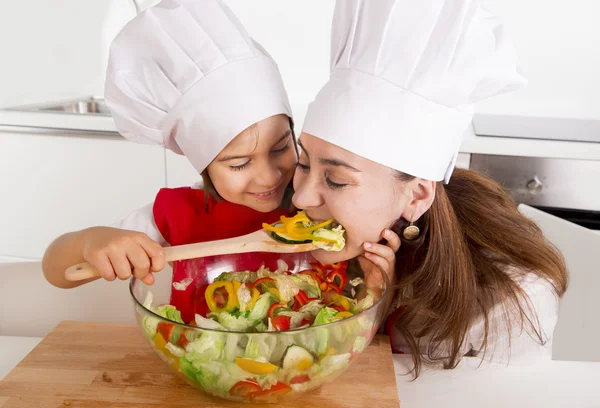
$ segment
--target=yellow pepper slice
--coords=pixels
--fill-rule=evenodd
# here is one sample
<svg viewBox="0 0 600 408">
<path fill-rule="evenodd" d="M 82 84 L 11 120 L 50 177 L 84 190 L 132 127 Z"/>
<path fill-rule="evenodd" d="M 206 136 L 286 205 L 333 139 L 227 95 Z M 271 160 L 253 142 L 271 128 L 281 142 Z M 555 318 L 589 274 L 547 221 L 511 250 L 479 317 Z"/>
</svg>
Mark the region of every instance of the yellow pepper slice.
<svg viewBox="0 0 600 408">
<path fill-rule="evenodd" d="M 337 294 L 334 294 L 333 298 L 334 304 L 343 307 L 347 312 L 350 308 L 350 303 L 348 299 L 345 296 Z"/>
<path fill-rule="evenodd" d="M 243 370 L 253 374 L 268 374 L 278 369 L 279 367 L 273 364 L 269 363 L 259 362 L 254 360 L 243 358 L 236 357 L 235 360 L 237 365 Z"/>
<path fill-rule="evenodd" d="M 319 362 L 321 362 L 323 358 L 330 355 L 334 355 L 337 353 L 336 349 L 330 346 L 327 346 L 325 353 L 319 357 Z"/>
<path fill-rule="evenodd" d="M 236 280 L 232 280 L 233 292 L 233 293 L 235 297 L 235 302 L 238 307 L 239 307 L 239 302 L 237 298 L 238 289 L 241 287 L 242 283 L 242 282 Z"/>
<path fill-rule="evenodd" d="M 283 216 L 280 217 L 281 223 L 284 225 L 276 227 L 272 225 L 264 223 L 262 224 L 263 228 L 269 231 L 277 233 L 284 233 L 290 236 L 290 238 L 301 240 L 315 240 L 323 242 L 335 242 L 337 241 L 319 237 L 314 237 L 311 233 L 332 223 L 335 220 L 331 219 L 308 228 L 303 226 L 302 223 L 311 221 L 304 212 L 298 212 L 295 216 L 290 218 Z"/>
<path fill-rule="evenodd" d="M 350 312 L 340 312 L 334 316 L 335 321 L 336 320 L 339 320 L 350 317 L 355 316 Z"/>
<path fill-rule="evenodd" d="M 211 311 L 216 313 L 224 311 L 231 312 L 237 305 L 237 297 L 234 291 L 232 282 L 226 281 L 216 281 L 208 286 L 205 292 L 205 298 L 208 306 Z M 215 291 L 220 288 L 224 288 L 227 293 L 227 302 L 224 306 L 220 307 L 216 303 L 214 296 Z"/>
<path fill-rule="evenodd" d="M 247 307 L 247 310 L 249 310 L 253 308 L 257 301 L 260 295 L 260 291 L 258 289 L 254 288 L 252 290 L 252 297 Z"/>
<path fill-rule="evenodd" d="M 266 289 L 269 291 L 269 292 L 277 297 L 277 299 L 281 299 L 281 296 L 279 290 L 276 288 L 272 288 L 270 287 Z"/>
</svg>

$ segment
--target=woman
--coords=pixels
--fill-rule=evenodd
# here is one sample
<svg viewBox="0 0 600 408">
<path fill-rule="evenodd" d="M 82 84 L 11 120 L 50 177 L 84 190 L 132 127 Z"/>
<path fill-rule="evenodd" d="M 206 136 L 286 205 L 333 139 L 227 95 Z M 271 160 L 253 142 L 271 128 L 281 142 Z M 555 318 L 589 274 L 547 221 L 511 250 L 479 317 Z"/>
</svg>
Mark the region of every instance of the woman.
<svg viewBox="0 0 600 408">
<path fill-rule="evenodd" d="M 423 361 L 443 361 L 445 368 L 454 368 L 465 354 L 501 360 L 546 349 L 542 346 L 550 339 L 557 318 L 558 301 L 567 288 L 567 273 L 561 256 L 545 239 L 537 226 L 519 213 L 515 204 L 499 184 L 477 173 L 453 168 L 460 140 L 471 119 L 471 105 L 479 100 L 522 86 L 525 81 L 518 73 L 502 27 L 473 0 L 375 1 L 343 0 L 336 3 L 332 34 L 331 77 L 309 107 L 300 141 L 302 151 L 294 181 L 294 204 L 316 220 L 336 218 L 347 230 L 347 246 L 341 253 L 315 252 L 320 261 L 330 263 L 359 256 L 365 268 L 369 260 L 388 272 L 397 288 L 386 327 L 396 351 L 412 353 L 416 376 Z M 377 255 L 361 255 L 381 239 L 388 247 L 381 247 Z M 402 238 L 400 246 L 389 229 Z"/>
</svg>

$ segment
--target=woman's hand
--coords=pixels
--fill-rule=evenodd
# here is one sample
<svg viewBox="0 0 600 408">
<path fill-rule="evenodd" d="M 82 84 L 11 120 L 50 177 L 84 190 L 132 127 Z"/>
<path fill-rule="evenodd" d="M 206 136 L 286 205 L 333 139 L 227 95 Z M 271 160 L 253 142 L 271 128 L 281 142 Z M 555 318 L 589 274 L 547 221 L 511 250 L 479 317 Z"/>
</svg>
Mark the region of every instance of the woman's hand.
<svg viewBox="0 0 600 408">
<path fill-rule="evenodd" d="M 364 254 L 359 256 L 358 259 L 365 276 L 365 282 L 369 288 L 381 287 L 383 283 L 381 272 L 386 273 L 392 286 L 395 281 L 395 253 L 399 250 L 401 243 L 399 236 L 391 230 L 387 229 L 382 232 L 381 237 L 387 241 L 385 244 L 366 242 L 363 244 Z"/>
</svg>

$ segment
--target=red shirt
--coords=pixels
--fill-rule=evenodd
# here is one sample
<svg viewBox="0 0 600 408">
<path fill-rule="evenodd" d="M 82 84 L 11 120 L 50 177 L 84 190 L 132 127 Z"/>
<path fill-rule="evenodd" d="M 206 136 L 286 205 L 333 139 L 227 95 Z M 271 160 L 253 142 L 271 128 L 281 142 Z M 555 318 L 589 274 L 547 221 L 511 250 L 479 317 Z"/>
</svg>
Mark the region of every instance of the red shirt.
<svg viewBox="0 0 600 408">
<path fill-rule="evenodd" d="M 231 238 L 248 234 L 256 231 L 262 228 L 262 223 L 273 223 L 280 219 L 281 215 L 290 216 L 289 210 L 277 209 L 268 213 L 263 213 L 244 206 L 225 201 L 217 201 L 209 196 L 206 202 L 204 190 L 183 187 L 170 189 L 164 188 L 160 190 L 154 202 L 153 211 L 155 222 L 164 239 L 172 246 Z M 170 304 L 176 307 L 181 311 L 184 322 L 188 323 L 193 320 L 196 309 L 196 293 L 202 285 L 208 282 L 207 267 L 215 267 L 216 256 L 197 260 L 178 261 L 173 263 L 173 275 L 172 282 L 180 282 L 189 277 L 193 278 L 192 282 L 183 290 L 177 290 L 172 287 Z"/>
</svg>

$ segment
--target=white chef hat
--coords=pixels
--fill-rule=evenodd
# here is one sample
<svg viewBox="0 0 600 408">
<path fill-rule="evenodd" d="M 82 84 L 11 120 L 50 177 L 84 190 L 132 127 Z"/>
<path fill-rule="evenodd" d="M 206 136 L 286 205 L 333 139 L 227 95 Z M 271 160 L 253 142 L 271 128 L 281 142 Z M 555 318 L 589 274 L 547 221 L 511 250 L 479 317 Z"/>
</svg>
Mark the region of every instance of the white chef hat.
<svg viewBox="0 0 600 408">
<path fill-rule="evenodd" d="M 502 25 L 474 0 L 337 0 L 334 14 L 331 43 L 331 77 L 309 106 L 302 132 L 316 136 L 366 158 L 405 173 L 433 181 L 448 180 L 452 172 L 462 136 L 472 118 L 471 104 L 494 95 L 523 87 L 527 81 L 518 72 L 511 44 Z"/>
<path fill-rule="evenodd" d="M 105 85 L 105 98 L 119 132 L 129 140 L 160 145 L 186 156 L 198 172 L 202 172 L 226 145 L 238 134 L 253 124 L 277 114 L 284 114 L 291 118 L 292 114 L 286 91 L 276 63 L 262 47 L 250 37 L 232 11 L 221 0 L 163 0 L 159 4 L 144 11 L 126 25 L 111 44 L 109 61 Z"/>
</svg>

